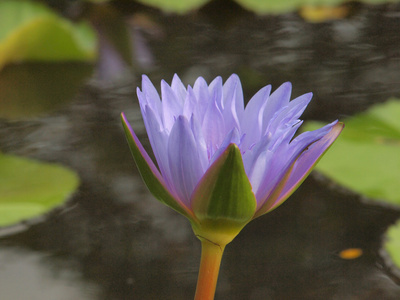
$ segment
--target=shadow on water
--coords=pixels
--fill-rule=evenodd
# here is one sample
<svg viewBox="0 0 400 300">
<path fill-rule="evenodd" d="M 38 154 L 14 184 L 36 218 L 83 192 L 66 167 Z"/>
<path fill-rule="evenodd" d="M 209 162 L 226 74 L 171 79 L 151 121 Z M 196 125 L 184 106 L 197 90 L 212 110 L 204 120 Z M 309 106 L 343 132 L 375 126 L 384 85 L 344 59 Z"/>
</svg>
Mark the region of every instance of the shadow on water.
<svg viewBox="0 0 400 300">
<path fill-rule="evenodd" d="M 142 182 L 128 150 L 119 120 L 119 113 L 124 110 L 147 148 L 148 143 L 136 101 L 135 88 L 141 81 L 135 69 L 131 74 L 110 83 L 93 76 L 75 96 L 68 94 L 72 101 L 36 118 L 0 121 L 0 151 L 66 164 L 77 171 L 82 181 L 81 186 L 65 206 L 49 214 L 44 221 L 26 225 L 24 230 L 3 236 L 0 242 L 0 288 L 3 299 L 191 299 L 194 291 L 201 247 L 192 233 L 187 221 L 152 198 Z M 295 14 L 279 16 L 259 17 L 234 9 L 228 21 L 221 22 L 205 8 L 198 13 L 183 17 L 169 16 L 145 11 L 147 23 L 134 18 L 132 32 L 139 56 L 144 52 L 152 59 L 140 67 L 156 84 L 162 77 L 169 81 L 175 71 L 188 83 L 201 74 L 208 80 L 220 74 L 225 78 L 235 71 L 241 78 L 247 99 L 266 83 L 272 83 L 275 88 L 284 81 L 292 81 L 294 95 L 314 91 L 314 99 L 304 118 L 329 121 L 361 111 L 372 104 L 400 94 L 399 6 L 358 6 L 350 18 L 322 24 L 308 24 Z M 383 231 L 400 216 L 398 211 L 369 203 L 314 176 L 308 179 L 289 201 L 271 213 L 250 223 L 228 247 L 223 261 L 217 293 L 218 299 L 400 299 L 400 289 L 382 264 L 378 254 Z M 353 260 L 341 259 L 338 252 L 349 248 L 361 248 L 364 254 Z M 63 87 L 40 83 L 50 92 L 68 91 Z M 66 72 L 65 76 L 54 80 L 68 84 L 73 73 Z M 9 83 L 14 86 L 18 73 Z"/>
</svg>

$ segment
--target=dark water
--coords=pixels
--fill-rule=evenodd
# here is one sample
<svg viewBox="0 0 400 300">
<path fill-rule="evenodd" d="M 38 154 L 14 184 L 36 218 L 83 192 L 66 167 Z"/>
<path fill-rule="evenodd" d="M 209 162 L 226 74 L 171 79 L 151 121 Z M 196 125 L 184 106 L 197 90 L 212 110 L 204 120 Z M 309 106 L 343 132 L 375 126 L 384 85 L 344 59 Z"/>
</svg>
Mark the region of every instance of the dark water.
<svg viewBox="0 0 400 300">
<path fill-rule="evenodd" d="M 0 151 L 64 164 L 78 171 L 82 184 L 65 206 L 38 220 L 15 227 L 0 229 L 0 300 L 35 299 L 47 300 L 78 299 L 191 299 L 194 293 L 201 248 L 185 219 L 153 199 L 141 181 L 126 144 L 118 114 L 124 110 L 144 144 L 148 143 L 136 101 L 135 91 L 142 73 L 148 74 L 156 84 L 163 77 L 169 82 L 175 72 L 188 84 L 201 75 L 209 80 L 220 74 L 225 78 L 235 71 L 241 78 L 247 99 L 265 84 L 272 83 L 275 88 L 284 81 L 292 81 L 294 96 L 310 91 L 314 91 L 314 99 L 303 118 L 327 121 L 352 115 L 392 96 L 400 97 L 400 9 L 399 5 L 373 6 L 354 5 L 346 19 L 310 25 L 295 14 L 260 17 L 230 6 L 225 18 L 216 15 L 213 4 L 197 13 L 182 17 L 164 15 L 151 11 L 124 10 L 126 19 L 131 25 L 127 31 L 133 39 L 130 68 L 113 52 L 103 35 L 102 61 L 91 72 L 90 67 L 76 64 L 9 66 L 0 73 L 0 82 L 7 82 L 0 97 L 2 102 L 9 97 L 22 100 L 28 96 L 37 101 L 43 100 L 31 114 L 16 108 L 11 117 L 3 108 L 0 124 Z M 372 204 L 314 175 L 280 208 L 250 223 L 226 249 L 217 290 L 217 299 L 400 299 L 399 279 L 391 274 L 379 254 L 383 231 L 400 216 L 400 212 Z M 340 259 L 339 252 L 348 248 L 362 248 L 363 256 L 353 260 Z M 97 20 L 97 28 L 101 31 L 103 25 Z"/>
</svg>

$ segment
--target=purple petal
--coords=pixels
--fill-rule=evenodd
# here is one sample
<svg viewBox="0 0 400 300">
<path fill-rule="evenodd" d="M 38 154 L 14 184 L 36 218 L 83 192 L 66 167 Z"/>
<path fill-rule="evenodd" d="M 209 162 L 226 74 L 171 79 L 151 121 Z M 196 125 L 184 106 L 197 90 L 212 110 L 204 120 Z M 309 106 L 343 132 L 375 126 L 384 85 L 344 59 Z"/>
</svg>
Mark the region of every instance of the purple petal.
<svg viewBox="0 0 400 300">
<path fill-rule="evenodd" d="M 271 201 L 271 194 L 275 193 L 276 188 L 280 183 L 286 172 L 298 157 L 309 145 L 322 138 L 330 129 L 334 125 L 330 124 L 313 132 L 303 133 L 301 139 L 297 138 L 289 144 L 290 139 L 301 124 L 301 121 L 292 127 L 275 133 L 271 141 L 268 145 L 268 149 L 274 153 L 272 160 L 265 173 L 262 179 L 262 183 L 259 188 L 255 193 L 259 203 L 264 206 L 268 206 Z M 255 163 L 255 168 L 259 168 L 260 164 Z"/>
<path fill-rule="evenodd" d="M 195 82 L 194 86 L 193 87 L 193 91 L 197 100 L 196 113 L 197 120 L 201 123 L 202 123 L 205 114 L 209 103 L 210 101 L 210 95 L 206 81 L 201 77 L 199 77 Z"/>
<path fill-rule="evenodd" d="M 145 95 L 147 99 L 153 101 L 158 101 L 160 104 L 161 102 L 160 97 L 156 89 L 150 80 L 146 75 L 142 75 L 142 91 Z"/>
<path fill-rule="evenodd" d="M 339 122 L 335 122 L 328 125 L 332 128 L 327 134 L 317 141 L 309 146 L 307 150 L 304 151 L 296 161 L 294 165 L 293 169 L 284 188 L 275 203 L 271 208 L 272 209 L 276 207 L 290 196 L 297 187 L 301 184 L 311 171 L 323 155 L 329 148 L 337 138 L 343 129 L 345 124 Z"/>
<path fill-rule="evenodd" d="M 312 96 L 312 92 L 301 96 L 289 102 L 289 104 L 278 113 L 274 116 L 268 127 L 267 126 L 266 131 L 271 132 L 277 132 L 278 128 L 287 124 L 294 123 L 298 122 L 298 119 L 304 111 L 311 100 Z"/>
<path fill-rule="evenodd" d="M 242 119 L 244 111 L 244 104 L 242 88 L 241 83 L 239 78 L 236 74 L 232 74 L 228 79 L 223 86 L 223 115 L 225 122 L 227 130 L 231 130 L 235 127 L 240 129 L 240 120 Z"/>
<path fill-rule="evenodd" d="M 137 137 L 129 122 L 128 122 L 124 113 L 121 113 L 123 120 L 132 136 L 135 143 L 141 153 L 147 164 L 150 168 L 152 172 L 162 184 L 167 190 L 168 188 L 166 184 L 159 171 L 149 156 Z"/>
<path fill-rule="evenodd" d="M 200 124 L 197 120 L 193 114 L 190 120 L 190 126 L 192 131 L 197 145 L 196 148 L 198 152 L 199 157 L 199 161 L 201 165 L 203 170 L 207 169 L 209 165 L 209 161 L 208 156 L 206 143 L 202 132 Z"/>
<path fill-rule="evenodd" d="M 294 126 L 276 133 L 275 134 L 267 147 L 272 154 L 267 166 L 263 165 L 256 160 L 254 163 L 254 170 L 261 169 L 261 171 L 255 174 L 262 174 L 256 178 L 257 182 L 261 181 L 258 189 L 254 191 L 260 207 L 266 207 L 271 203 L 272 195 L 279 196 L 279 193 L 275 195 L 277 187 L 279 187 L 282 181 L 285 177 L 285 173 L 289 170 L 293 163 L 304 150 L 307 146 L 323 137 L 328 131 L 327 126 L 326 125 L 325 129 L 309 135 L 299 143 L 288 143 L 298 128 L 301 124 L 301 121 Z"/>
<path fill-rule="evenodd" d="M 240 143 L 240 136 L 238 130 L 235 128 L 231 130 L 231 131 L 225 138 L 221 145 L 219 147 L 217 151 L 215 151 L 211 159 L 209 164 L 211 165 L 226 149 L 230 144 L 234 144 L 239 145 Z"/>
<path fill-rule="evenodd" d="M 259 194 L 261 189 L 266 187 L 266 182 L 271 185 L 271 181 L 265 178 L 272 173 L 272 169 L 271 165 L 275 162 L 273 161 L 274 153 L 267 149 L 256 155 L 252 163 L 253 164 L 247 173 L 253 188 L 253 191 L 256 196 L 257 201 L 258 205 L 260 204 L 263 199 Z"/>
<path fill-rule="evenodd" d="M 162 103 L 163 121 L 166 129 L 170 130 L 174 124 L 175 120 L 178 116 L 182 114 L 183 105 L 183 101 L 181 102 L 177 98 L 171 87 L 163 80 L 161 81 Z"/>
<path fill-rule="evenodd" d="M 290 159 L 283 169 L 283 171 L 279 177 L 279 180 L 275 183 L 275 187 L 271 191 L 266 197 L 261 206 L 255 215 L 257 217 L 274 209 L 286 200 L 309 174 L 314 166 L 330 146 L 336 139 L 342 130 L 344 125 L 336 121 L 322 128 L 317 131 L 322 132 L 322 129 L 331 129 L 322 137 L 317 136 L 313 141 L 307 144 L 303 144 L 303 150 L 299 151 L 301 148 L 297 147 L 296 151 L 292 159 Z M 308 137 L 306 140 L 309 141 Z"/>
<path fill-rule="evenodd" d="M 276 129 L 273 136 L 271 134 L 270 141 L 268 147 L 270 150 L 275 152 L 277 147 L 279 147 L 281 144 L 288 145 L 292 139 L 296 132 L 298 128 L 302 125 L 303 121 L 296 121 L 296 123 L 291 122 L 287 124 L 283 127 Z M 308 137 L 315 141 L 315 135 Z M 291 144 L 292 148 L 295 149 L 294 144 Z M 300 147 L 303 145 L 302 143 Z"/>
<path fill-rule="evenodd" d="M 223 96 L 222 92 L 223 88 L 222 82 L 222 78 L 218 76 L 210 83 L 209 88 L 208 88 L 211 99 L 211 102 L 215 102 L 221 112 L 223 109 Z"/>
<path fill-rule="evenodd" d="M 143 113 L 144 109 L 144 105 L 148 105 L 158 117 L 161 121 L 161 102 L 160 97 L 157 91 L 154 86 L 146 75 L 142 75 L 142 90 L 141 92 L 139 88 L 137 88 L 137 93 L 140 105 Z"/>
<path fill-rule="evenodd" d="M 197 106 L 197 100 L 193 91 L 191 87 L 189 86 L 186 94 L 186 98 L 184 102 L 182 114 L 184 116 L 188 119 L 190 119 L 192 115 L 193 114 L 198 115 L 196 110 Z"/>
<path fill-rule="evenodd" d="M 208 151 L 208 157 L 211 158 L 213 154 L 218 148 L 222 142 L 224 138 L 225 127 L 223 117 L 217 105 L 214 101 L 211 101 L 208 107 L 202 123 L 202 130 L 206 143 Z"/>
<path fill-rule="evenodd" d="M 183 103 L 186 97 L 186 89 L 181 80 L 176 73 L 175 75 L 174 73 L 173 79 L 171 85 L 171 87 L 176 96 L 177 99 L 179 103 Z"/>
<path fill-rule="evenodd" d="M 267 137 L 264 137 L 256 144 L 252 147 L 252 149 L 246 151 L 243 155 L 243 160 L 246 172 L 249 177 L 251 183 L 254 180 L 253 175 L 254 169 L 257 165 L 256 162 L 257 162 L 257 158 L 262 154 L 260 153 L 267 151 L 267 148 L 269 143 L 271 139 Z M 264 166 L 260 165 L 257 167 L 264 168 Z M 255 191 L 254 188 L 253 191 Z"/>
<path fill-rule="evenodd" d="M 155 165 L 145 150 L 131 127 L 123 112 L 121 115 L 128 143 L 137 166 L 144 181 L 151 192 L 156 198 L 174 209 L 190 219 L 195 219 L 195 217 L 188 207 L 173 194 L 172 195 L 164 179 Z"/>
<path fill-rule="evenodd" d="M 264 110 L 262 132 L 265 132 L 274 115 L 289 104 L 291 93 L 292 87 L 290 81 L 283 84 L 269 96 L 268 100 L 267 105 Z"/>
<path fill-rule="evenodd" d="M 176 195 L 172 184 L 170 171 L 169 169 L 167 152 L 166 151 L 168 143 L 168 136 L 165 130 L 161 126 L 157 119 L 157 118 L 152 109 L 148 106 L 146 106 L 144 111 L 143 118 L 152 149 L 161 173 L 163 176 L 171 193 L 174 195 Z"/>
<path fill-rule="evenodd" d="M 169 166 L 171 173 L 173 183 L 178 196 L 188 207 L 189 205 L 190 197 L 195 187 L 204 173 L 206 171 L 202 169 L 202 165 L 200 162 L 196 142 L 188 121 L 184 116 L 179 116 L 176 121 L 170 133 L 168 144 L 168 152 Z"/>
<path fill-rule="evenodd" d="M 271 90 L 271 86 L 270 85 L 263 88 L 256 93 L 251 99 L 247 105 L 244 112 L 243 117 L 240 123 L 241 125 L 241 132 L 245 135 L 241 145 L 241 149 L 246 151 L 250 146 L 260 140 L 263 118 L 263 111 L 265 107 Z"/>
</svg>

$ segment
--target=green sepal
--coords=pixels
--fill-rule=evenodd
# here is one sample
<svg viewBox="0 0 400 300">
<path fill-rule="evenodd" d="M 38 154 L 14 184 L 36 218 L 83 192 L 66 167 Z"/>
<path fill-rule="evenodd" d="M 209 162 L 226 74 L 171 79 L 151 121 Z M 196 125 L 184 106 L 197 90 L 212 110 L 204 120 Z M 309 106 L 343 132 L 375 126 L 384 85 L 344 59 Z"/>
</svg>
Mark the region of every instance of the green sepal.
<svg viewBox="0 0 400 300">
<path fill-rule="evenodd" d="M 149 190 L 156 199 L 188 218 L 189 220 L 194 221 L 193 214 L 182 204 L 170 194 L 161 175 L 149 156 L 141 144 L 139 140 L 131 128 L 124 115 L 125 114 L 121 114 L 122 123 L 129 147 L 140 174 L 142 178 Z"/>
<path fill-rule="evenodd" d="M 200 224 L 192 224 L 193 229 L 198 237 L 209 240 L 220 245 L 229 243 L 252 218 L 256 210 L 256 200 L 250 183 L 245 171 L 240 151 L 236 144 L 230 144 L 227 148 L 213 164 L 209 168 L 197 186 L 192 195 L 191 204 L 191 208 L 198 220 Z"/>
</svg>

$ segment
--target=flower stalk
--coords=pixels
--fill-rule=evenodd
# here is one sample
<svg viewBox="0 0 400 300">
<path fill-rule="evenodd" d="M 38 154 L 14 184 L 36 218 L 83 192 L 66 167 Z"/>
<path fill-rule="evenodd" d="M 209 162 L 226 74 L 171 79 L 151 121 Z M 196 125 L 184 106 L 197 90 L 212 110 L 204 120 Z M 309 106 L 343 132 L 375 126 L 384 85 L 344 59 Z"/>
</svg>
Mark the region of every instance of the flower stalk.
<svg viewBox="0 0 400 300">
<path fill-rule="evenodd" d="M 142 77 L 142 88 L 137 90 L 140 107 L 148 136 L 157 164 L 148 155 L 123 113 L 122 122 L 130 149 L 143 180 L 156 199 L 180 213 L 190 221 L 193 231 L 202 243 L 202 253 L 195 300 L 213 300 L 221 261 L 225 246 L 235 238 L 246 224 L 278 207 L 297 189 L 342 131 L 345 124 L 335 121 L 317 130 L 295 135 L 303 121 L 299 119 L 312 97 L 311 92 L 291 100 L 291 83 L 284 83 L 271 94 L 271 86 L 266 86 L 256 93 L 245 107 L 240 79 L 234 74 L 224 83 L 219 76 L 209 84 L 200 76 L 192 86 L 185 86 L 176 74 L 173 78 L 171 85 L 161 81 L 161 97 L 147 76 Z"/>
<path fill-rule="evenodd" d="M 217 283 L 220 266 L 223 253 L 225 247 L 214 243 L 208 240 L 200 238 L 202 247 L 201 259 L 195 296 L 195 300 L 213 300 L 214 298 Z"/>
</svg>

